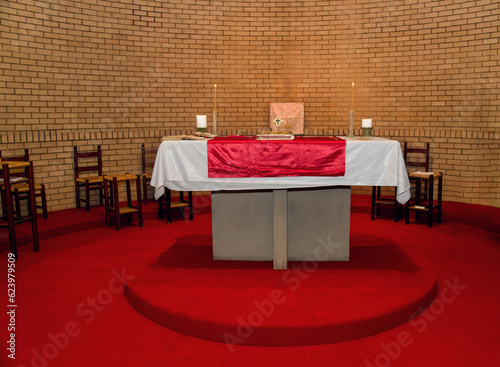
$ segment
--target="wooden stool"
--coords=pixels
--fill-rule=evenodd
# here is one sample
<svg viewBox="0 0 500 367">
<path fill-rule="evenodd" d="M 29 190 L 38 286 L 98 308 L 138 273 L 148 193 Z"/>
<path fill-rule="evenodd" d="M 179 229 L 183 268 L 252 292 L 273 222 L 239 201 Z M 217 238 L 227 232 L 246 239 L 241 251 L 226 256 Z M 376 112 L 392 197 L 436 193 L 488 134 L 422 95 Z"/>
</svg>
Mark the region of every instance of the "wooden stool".
<svg viewBox="0 0 500 367">
<path fill-rule="evenodd" d="M 383 197 L 381 194 L 381 186 L 373 186 L 372 189 L 371 215 L 371 220 L 375 220 L 375 216 L 380 217 L 380 206 L 393 206 L 393 212 L 394 222 L 398 222 L 400 216 L 402 211 L 401 208 L 401 204 L 399 204 L 396 198 L 397 194 L 397 188 L 394 189 L 394 196 L 388 197 Z"/>
<path fill-rule="evenodd" d="M 24 182 L 19 184 L 14 184 L 12 187 L 12 192 L 14 193 L 16 212 L 19 217 L 21 216 L 21 200 L 26 200 L 29 196 L 29 187 L 28 183 Z M 43 219 L 47 219 L 48 215 L 46 195 L 45 184 L 36 184 L 36 182 L 34 186 L 35 194 L 35 198 L 40 196 L 41 200 L 40 206 L 35 203 L 36 208 L 42 209 Z M 28 214 L 31 215 L 31 213 Z"/>
<path fill-rule="evenodd" d="M 428 217 L 428 227 L 431 228 L 433 224 L 433 213 L 434 209 L 437 209 L 437 222 L 441 223 L 442 207 L 442 189 L 443 175 L 441 172 L 437 173 L 427 172 L 414 172 L 409 174 L 409 177 L 416 182 L 415 200 L 412 204 L 410 199 L 405 206 L 405 223 L 409 225 L 409 216 L 410 210 L 415 211 L 415 217 L 418 221 L 419 213 L 426 213 Z M 422 183 L 427 183 L 428 187 L 427 200 L 422 201 Z M 438 179 L 438 185 L 437 204 L 434 204 L 434 180 Z"/>
<path fill-rule="evenodd" d="M 163 207 L 166 207 L 167 217 L 167 223 L 172 223 L 172 209 L 179 209 L 184 218 L 184 209 L 187 208 L 188 210 L 188 217 L 191 222 L 193 219 L 193 204 L 192 193 L 190 190 L 188 193 L 188 198 L 187 202 L 184 198 L 184 192 L 179 192 L 180 197 L 178 201 L 171 201 L 171 190 L 165 187 L 165 194 L 161 196 L 157 203 L 159 204 L 158 211 L 159 219 L 163 219 Z"/>
<path fill-rule="evenodd" d="M 116 227 L 117 231 L 121 229 L 120 220 L 120 215 L 129 215 L 129 221 L 131 221 L 131 217 L 133 213 L 138 213 L 139 227 L 143 226 L 142 202 L 141 199 L 141 182 L 140 175 L 126 174 L 121 174 L 123 175 L 104 176 L 103 180 L 104 186 L 105 208 L 106 225 L 110 226 L 111 213 L 114 213 L 116 220 Z M 120 206 L 118 191 L 118 184 L 125 181 L 127 196 L 127 202 L 126 206 Z M 136 184 L 137 196 L 137 206 L 132 205 L 131 184 L 134 180 Z"/>
<path fill-rule="evenodd" d="M 29 186 L 26 179 L 25 171 L 22 167 L 18 169 L 14 169 L 10 171 L 11 183 L 11 190 L 15 199 L 16 215 L 20 218 L 22 215 L 21 201 L 25 200 L 29 201 Z M 43 219 L 48 219 L 48 214 L 45 185 L 35 183 L 34 189 L 35 193 L 35 199 L 40 196 L 41 202 L 40 206 L 35 203 L 36 208 L 42 209 L 43 215 Z M 30 161 L 29 154 L 29 149 L 25 148 L 24 151 L 24 155 L 2 157 L 2 153 L 0 149 L 0 160 L 9 161 L 23 161 L 28 162 Z M 15 171 L 19 169 L 19 173 Z M 24 179 L 19 180 L 20 178 Z M 29 211 L 29 204 L 28 209 Z"/>
<path fill-rule="evenodd" d="M 32 222 L 32 233 L 34 250 L 35 252 L 39 251 L 39 245 L 37 223 L 34 188 L 33 171 L 33 166 L 32 162 L 20 161 L 9 162 L 7 161 L 1 161 L 1 170 L 0 174 L 4 181 L 0 185 L 4 215 L 2 219 L 6 220 L 7 224 L 1 224 L 0 227 L 9 229 L 10 248 L 16 259 L 18 258 L 17 251 L 17 244 L 15 234 L 15 225 L 28 221 Z M 29 191 L 28 203 L 30 210 L 29 216 L 18 217 L 15 212 L 12 197 L 12 187 L 10 173 L 11 170 L 21 169 L 24 168 L 26 173 L 26 178 L 28 183 Z"/>
</svg>

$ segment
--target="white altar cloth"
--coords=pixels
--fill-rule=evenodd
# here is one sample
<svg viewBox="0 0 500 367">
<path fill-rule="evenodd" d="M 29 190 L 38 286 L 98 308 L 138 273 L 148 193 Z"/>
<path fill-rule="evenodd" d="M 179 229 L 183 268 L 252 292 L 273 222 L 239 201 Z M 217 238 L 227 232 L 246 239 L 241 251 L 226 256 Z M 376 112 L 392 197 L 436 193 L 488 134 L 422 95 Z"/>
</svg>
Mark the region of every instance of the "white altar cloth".
<svg viewBox="0 0 500 367">
<path fill-rule="evenodd" d="M 400 142 L 375 137 L 368 140 L 346 138 L 346 152 L 345 175 L 340 177 L 297 176 L 291 177 L 209 178 L 208 179 L 207 141 L 192 140 L 172 141 L 163 141 L 159 147 L 151 180 L 151 185 L 155 187 L 155 198 L 158 199 L 164 192 L 164 187 L 178 191 L 208 191 L 306 188 L 336 186 L 397 186 L 397 201 L 403 204 L 410 199 L 410 184 L 400 144 Z"/>
</svg>

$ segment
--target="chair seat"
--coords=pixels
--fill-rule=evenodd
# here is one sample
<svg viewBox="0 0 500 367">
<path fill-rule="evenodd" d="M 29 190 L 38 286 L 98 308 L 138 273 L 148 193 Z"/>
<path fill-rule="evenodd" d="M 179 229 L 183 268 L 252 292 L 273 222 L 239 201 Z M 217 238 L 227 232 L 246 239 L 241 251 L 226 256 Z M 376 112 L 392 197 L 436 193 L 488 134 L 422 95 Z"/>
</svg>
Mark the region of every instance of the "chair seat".
<svg viewBox="0 0 500 367">
<path fill-rule="evenodd" d="M 11 176 L 10 181 L 11 185 L 17 184 L 19 183 L 26 182 L 27 184 L 28 180 L 24 177 L 16 177 L 12 178 Z M 4 179 L 2 178 L 0 178 L 0 188 L 4 186 Z"/>
<path fill-rule="evenodd" d="M 136 181 L 137 177 L 136 175 L 130 174 L 122 174 L 118 175 L 114 175 L 110 176 L 107 175 L 103 178 L 109 181 L 113 181 L 116 177 L 117 182 L 130 181 L 128 180 L 135 181 Z"/>
<path fill-rule="evenodd" d="M 441 177 L 441 173 L 439 172 L 422 172 L 418 171 L 416 172 L 409 173 L 409 177 L 415 179 L 419 179 L 428 180 L 430 175 L 433 175 L 435 179 Z"/>
<path fill-rule="evenodd" d="M 151 179 L 152 175 L 151 173 L 143 173 L 143 177 L 145 177 L 147 179 Z"/>
<path fill-rule="evenodd" d="M 190 203 L 188 202 L 171 202 L 170 205 L 171 208 L 181 208 L 190 207 Z"/>
<path fill-rule="evenodd" d="M 20 193 L 24 193 L 29 192 L 29 184 L 26 182 L 22 182 L 20 183 L 16 183 L 11 185 L 12 190 L 16 190 Z M 35 184 L 34 186 L 34 190 L 37 191 L 42 189 L 42 185 L 38 184 Z"/>
<path fill-rule="evenodd" d="M 123 215 L 128 214 L 140 212 L 138 208 L 128 207 L 120 207 L 119 210 L 119 215 Z"/>
<path fill-rule="evenodd" d="M 76 181 L 81 183 L 85 183 L 88 179 L 88 182 L 92 184 L 95 183 L 101 183 L 103 180 L 103 176 L 90 176 L 88 177 L 82 177 L 76 178 Z"/>
</svg>

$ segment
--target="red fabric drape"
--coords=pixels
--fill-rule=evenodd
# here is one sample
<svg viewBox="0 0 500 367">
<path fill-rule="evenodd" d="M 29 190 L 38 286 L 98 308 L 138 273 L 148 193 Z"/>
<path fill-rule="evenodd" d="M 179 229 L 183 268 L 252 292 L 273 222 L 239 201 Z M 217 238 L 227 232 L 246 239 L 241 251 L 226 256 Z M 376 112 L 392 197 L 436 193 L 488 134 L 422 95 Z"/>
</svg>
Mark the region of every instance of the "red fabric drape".
<svg viewBox="0 0 500 367">
<path fill-rule="evenodd" d="M 208 141 L 208 177 L 214 178 L 233 177 L 271 177 L 294 176 L 343 176 L 345 171 L 345 153 L 346 141 L 338 138 L 322 137 L 297 137 L 293 140 L 288 141 L 278 140 L 258 140 L 254 137 L 228 136 L 230 137 L 217 137 Z"/>
</svg>

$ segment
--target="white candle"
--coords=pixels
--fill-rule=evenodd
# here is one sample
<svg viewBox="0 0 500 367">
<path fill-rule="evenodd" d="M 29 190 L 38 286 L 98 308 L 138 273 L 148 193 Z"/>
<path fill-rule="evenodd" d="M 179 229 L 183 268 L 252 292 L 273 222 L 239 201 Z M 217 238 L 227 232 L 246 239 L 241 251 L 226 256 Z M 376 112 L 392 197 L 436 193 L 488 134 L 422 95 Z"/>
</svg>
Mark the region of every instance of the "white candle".
<svg viewBox="0 0 500 367">
<path fill-rule="evenodd" d="M 207 126 L 207 120 L 206 115 L 198 115 L 196 116 L 197 122 L 197 128 L 206 128 Z"/>
<path fill-rule="evenodd" d="M 354 86 L 354 82 L 352 82 L 351 98 L 351 104 L 350 109 L 352 112 L 353 108 L 353 100 Z"/>
<path fill-rule="evenodd" d="M 214 108 L 213 112 L 216 112 L 216 106 L 217 102 L 216 104 L 217 98 L 217 84 L 215 84 L 214 87 Z"/>
<path fill-rule="evenodd" d="M 362 119 L 362 127 L 365 128 L 371 128 L 372 126 L 372 119 Z"/>
</svg>

